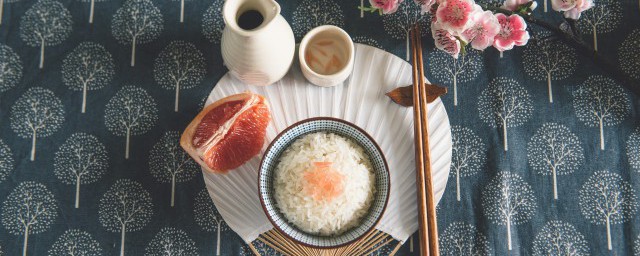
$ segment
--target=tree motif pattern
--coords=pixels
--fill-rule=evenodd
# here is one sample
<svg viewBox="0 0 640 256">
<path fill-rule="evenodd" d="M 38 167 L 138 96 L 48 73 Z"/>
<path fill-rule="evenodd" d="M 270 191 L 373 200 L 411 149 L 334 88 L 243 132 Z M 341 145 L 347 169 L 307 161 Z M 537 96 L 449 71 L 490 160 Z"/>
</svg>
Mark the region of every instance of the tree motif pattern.
<svg viewBox="0 0 640 256">
<path fill-rule="evenodd" d="M 540 32 L 536 32 L 537 40 L 531 40 L 524 50 L 522 60 L 524 69 L 526 74 L 539 81 L 546 81 L 548 93 L 549 102 L 553 104 L 553 92 L 552 81 L 562 80 L 567 78 L 575 72 L 577 65 L 577 55 L 575 50 L 557 39 L 552 39 L 549 33 Z"/>
<path fill-rule="evenodd" d="M 197 256 L 198 254 L 195 242 L 189 237 L 185 231 L 170 227 L 162 228 L 151 241 L 145 250 L 145 256 Z"/>
<path fill-rule="evenodd" d="M 2 140 L 0 138 L 0 183 L 1 183 L 7 179 L 13 170 L 14 168 L 14 161 L 11 150 L 7 144 Z"/>
<path fill-rule="evenodd" d="M 628 37 L 624 40 L 619 49 L 619 54 L 618 52 L 620 66 L 623 71 L 624 72 L 631 77 L 636 79 L 640 79 L 640 29 L 636 29 L 630 33 Z"/>
<path fill-rule="evenodd" d="M 477 230 L 477 228 L 472 225 L 462 222 L 453 222 L 443 232 L 440 237 L 440 248 L 442 256 L 454 256 L 463 255 L 486 256 L 491 255 L 491 249 L 486 237 Z"/>
<path fill-rule="evenodd" d="M 175 98 L 174 111 L 178 112 L 179 95 L 180 89 L 189 89 L 194 87 L 200 85 L 206 73 L 204 55 L 191 43 L 180 41 L 174 41 L 161 51 L 154 64 L 154 71 L 153 73 L 155 80 L 162 88 L 175 91 Z"/>
<path fill-rule="evenodd" d="M 3 203 L 2 208 L 1 220 L 6 231 L 10 234 L 23 236 L 23 256 L 27 256 L 28 240 L 29 236 L 33 234 L 38 234 L 47 231 L 58 216 L 58 209 L 56 200 L 47 187 L 40 183 L 30 181 L 26 181 L 21 183 L 8 195 Z"/>
<path fill-rule="evenodd" d="M 70 34 L 72 29 L 72 21 L 70 12 L 60 2 L 53 0 L 38 0 L 22 17 L 20 24 L 20 38 L 28 45 L 34 47 L 40 47 L 40 57 L 39 68 L 42 69 L 44 65 L 44 54 L 45 46 L 52 46 L 57 45 L 64 41 Z"/>
<path fill-rule="evenodd" d="M 94 15 L 95 5 L 96 2 L 100 2 L 109 1 L 107 0 L 79 0 L 83 2 L 88 2 L 90 3 L 89 20 L 89 24 L 92 24 L 94 19 Z"/>
<path fill-rule="evenodd" d="M 593 7 L 582 13 L 581 16 L 577 21 L 577 27 L 579 31 L 585 34 L 592 34 L 594 51 L 598 51 L 598 34 L 613 32 L 620 24 L 622 20 L 622 6 L 620 1 L 614 0 L 596 0 Z"/>
<path fill-rule="evenodd" d="M 87 232 L 76 229 L 71 229 L 66 231 L 63 235 L 59 237 L 49 250 L 48 253 L 49 256 L 95 256 L 104 255 L 99 243 Z"/>
<path fill-rule="evenodd" d="M 406 50 L 406 59 L 408 62 L 410 58 L 409 37 L 409 32 L 414 24 L 419 24 L 421 29 L 421 35 L 424 37 L 431 34 L 430 27 L 431 19 L 429 15 L 423 15 L 420 6 L 411 1 L 409 1 L 401 5 L 395 13 L 382 16 L 383 23 L 383 27 L 387 34 L 393 38 L 400 40 L 405 40 Z"/>
<path fill-rule="evenodd" d="M 166 183 L 171 183 L 171 206 L 174 207 L 175 195 L 175 183 L 186 182 L 194 178 L 199 171 L 199 167 L 196 163 L 180 146 L 180 133 L 176 131 L 171 131 L 164 134 L 156 144 L 151 148 L 149 164 L 151 173 L 157 182 Z"/>
<path fill-rule="evenodd" d="M 557 175 L 567 175 L 572 173 L 579 169 L 585 161 L 584 152 L 578 137 L 565 126 L 555 123 L 545 123 L 541 128 L 536 131 L 528 144 L 528 156 L 529 164 L 536 173 L 542 175 L 551 175 L 553 184 L 553 195 L 555 200 L 558 200 L 557 183 Z"/>
<path fill-rule="evenodd" d="M 358 43 L 367 45 L 375 47 L 380 49 L 384 49 L 383 48 L 379 43 L 379 42 L 372 38 L 364 36 L 353 36 L 352 39 L 354 43 Z"/>
<path fill-rule="evenodd" d="M 87 91 L 101 89 L 110 84 L 114 75 L 114 63 L 111 54 L 101 45 L 91 42 L 83 42 L 77 47 L 63 60 L 62 69 L 62 78 L 64 83 L 68 86 L 70 90 L 77 91 L 83 91 L 81 112 L 85 114 L 86 106 Z"/>
<path fill-rule="evenodd" d="M 278 252 L 274 249 L 264 243 L 257 240 L 252 242 L 252 245 L 255 249 L 259 255 L 281 256 L 282 254 Z M 240 254 L 242 256 L 254 256 L 255 254 L 249 246 L 245 244 L 241 247 Z"/>
<path fill-rule="evenodd" d="M 518 225 L 530 221 L 533 216 L 537 207 L 536 200 L 531 187 L 523 178 L 516 174 L 508 172 L 499 172 L 494 178 L 489 181 L 482 193 L 482 204 L 485 216 L 495 224 L 507 226 L 507 233 L 508 249 L 512 251 L 512 245 L 511 230 L 512 226 Z"/>
<path fill-rule="evenodd" d="M 612 246 L 611 225 L 623 223 L 632 219 L 638 208 L 638 199 L 635 191 L 629 182 L 625 181 L 619 174 L 607 171 L 596 171 L 585 183 L 579 191 L 579 203 L 582 214 L 590 222 L 597 225 L 606 225 L 607 245 L 609 250 L 612 250 Z"/>
<path fill-rule="evenodd" d="M 108 159 L 106 147 L 95 136 L 84 133 L 74 133 L 65 142 L 56 153 L 54 159 L 54 174 L 62 183 L 76 186 L 75 193 L 75 208 L 79 208 L 80 185 L 93 183 L 100 179 L 105 173 L 108 167 Z"/>
<path fill-rule="evenodd" d="M 202 21 L 202 34 L 211 42 L 215 44 L 220 44 L 222 34 L 225 24 L 222 15 L 222 11 L 224 0 L 212 0 L 213 4 L 209 7 L 208 7 L 204 13 Z"/>
<path fill-rule="evenodd" d="M 458 126 L 451 126 L 452 142 L 452 155 L 450 176 L 456 178 L 456 189 L 457 201 L 461 201 L 460 188 L 460 178 L 472 176 L 476 174 L 482 170 L 486 162 L 486 158 L 485 145 L 481 138 L 475 134 L 472 130 L 466 127 Z"/>
<path fill-rule="evenodd" d="M 301 38 L 309 31 L 317 26 L 326 25 L 332 25 L 340 27 L 344 27 L 344 16 L 343 12 L 338 4 L 332 0 L 303 0 L 293 12 L 292 21 L 292 28 L 294 33 L 297 38 Z"/>
<path fill-rule="evenodd" d="M 0 94 L 10 89 L 15 87 L 20 81 L 22 77 L 22 63 L 19 56 L 10 47 L 6 45 L 0 44 Z"/>
<path fill-rule="evenodd" d="M 461 54 L 457 59 L 452 57 L 451 55 L 441 50 L 435 49 L 429 53 L 428 58 L 429 59 L 428 64 L 431 76 L 433 78 L 437 81 L 448 85 L 453 88 L 454 107 L 458 105 L 457 88 L 458 82 L 463 83 L 470 82 L 477 78 L 484 67 L 482 56 L 479 51 L 472 49 L 467 50 L 465 54 Z"/>
<path fill-rule="evenodd" d="M 185 1 L 189 1 L 187 0 L 172 0 L 175 1 L 179 1 L 180 3 L 180 16 L 179 21 L 180 19 L 180 23 L 184 23 L 184 13 L 185 5 Z"/>
<path fill-rule="evenodd" d="M 221 232 L 229 229 L 224 221 L 224 220 L 215 207 L 206 189 L 204 189 L 198 193 L 195 199 L 194 208 L 194 215 L 196 223 L 204 230 L 210 232 L 217 231 L 216 246 L 216 255 L 220 256 L 221 240 Z"/>
<path fill-rule="evenodd" d="M 140 230 L 146 226 L 150 221 L 154 213 L 152 201 L 150 193 L 145 190 L 140 183 L 126 179 L 121 179 L 116 181 L 114 185 L 110 187 L 100 200 L 98 210 L 98 219 L 102 226 L 109 232 L 121 232 L 120 256 L 124 256 L 125 248 L 125 237 L 126 233 Z"/>
<path fill-rule="evenodd" d="M 637 239 L 636 239 L 634 244 L 635 244 L 633 248 L 634 248 L 634 256 L 640 256 L 640 237 L 639 235 Z"/>
<path fill-rule="evenodd" d="M 118 9 L 112 20 L 111 27 L 113 36 L 122 44 L 131 44 L 131 67 L 135 66 L 136 45 L 148 43 L 158 38 L 164 28 L 162 15 L 159 9 L 153 4 L 151 0 L 127 0 L 122 7 Z"/>
<path fill-rule="evenodd" d="M 629 137 L 627 141 L 626 149 L 627 153 L 627 156 L 629 160 L 629 164 L 633 170 L 637 171 L 635 172 L 640 172 L 640 128 L 637 128 Z M 2 180 L 1 178 L 0 181 Z"/>
<path fill-rule="evenodd" d="M 599 127 L 600 133 L 600 149 L 605 150 L 604 126 L 614 126 L 619 124 L 629 116 L 630 112 L 630 101 L 627 97 L 626 92 L 617 84 L 612 79 L 599 75 L 595 75 L 589 77 L 573 94 L 574 99 L 573 103 L 577 118 L 588 126 L 595 127 Z"/>
<path fill-rule="evenodd" d="M 556 255 L 579 256 L 586 256 L 590 255 L 587 243 L 583 235 L 572 225 L 561 221 L 553 220 L 544 225 L 535 237 L 533 244 L 533 255 L 536 256 Z"/>
<path fill-rule="evenodd" d="M 53 92 L 47 89 L 40 87 L 32 87 L 20 97 L 12 107 L 10 117 L 11 127 L 19 137 L 32 139 L 32 146 L 30 158 L 31 161 L 35 161 L 36 145 L 37 138 L 46 137 L 51 135 L 57 131 L 62 125 L 65 119 L 64 115 L 64 111 L 61 100 L 55 96 Z"/>
<path fill-rule="evenodd" d="M 529 92 L 517 82 L 512 79 L 504 77 L 497 77 L 491 82 L 487 88 L 480 93 L 478 100 L 479 115 L 481 119 L 491 127 L 498 127 L 503 129 L 503 139 L 504 150 L 508 152 L 508 137 L 507 128 L 520 126 L 529 120 L 533 111 L 532 101 Z"/>
<path fill-rule="evenodd" d="M 156 123 L 158 119 L 158 109 L 154 99 L 143 89 L 133 86 L 126 86 L 119 90 L 115 95 L 106 105 L 105 114 L 105 124 L 108 130 L 117 136 L 123 136 L 126 138 L 125 149 L 125 159 L 129 159 L 130 136 L 143 134 L 149 131 Z"/>
</svg>

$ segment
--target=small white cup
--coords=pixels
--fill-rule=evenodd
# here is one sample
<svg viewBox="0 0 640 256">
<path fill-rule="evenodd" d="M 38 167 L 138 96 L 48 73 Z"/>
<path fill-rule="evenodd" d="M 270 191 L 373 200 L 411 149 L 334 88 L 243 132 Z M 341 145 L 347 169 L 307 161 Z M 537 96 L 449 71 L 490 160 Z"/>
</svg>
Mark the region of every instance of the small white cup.
<svg viewBox="0 0 640 256">
<path fill-rule="evenodd" d="M 328 87 L 335 86 L 345 81 L 351 73 L 353 69 L 354 57 L 354 44 L 351 38 L 345 31 L 338 27 L 330 25 L 324 25 L 315 28 L 308 32 L 301 41 L 299 48 L 299 61 L 302 72 L 306 79 L 312 83 L 319 86 Z"/>
</svg>

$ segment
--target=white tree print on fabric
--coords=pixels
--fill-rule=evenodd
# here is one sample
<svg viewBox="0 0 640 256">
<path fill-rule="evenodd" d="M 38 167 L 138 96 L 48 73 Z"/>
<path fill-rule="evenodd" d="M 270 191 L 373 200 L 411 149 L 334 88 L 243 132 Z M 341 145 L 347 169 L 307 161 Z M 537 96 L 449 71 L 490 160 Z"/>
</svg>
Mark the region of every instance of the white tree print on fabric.
<svg viewBox="0 0 640 256">
<path fill-rule="evenodd" d="M 0 0 L 0 24 L 1 26 L 2 22 L 4 6 L 5 3 L 14 3 L 19 1 L 21 0 Z M 0 249 L 0 255 L 2 255 L 1 248 Z"/>
<path fill-rule="evenodd" d="M 76 229 L 70 229 L 60 236 L 48 251 L 48 256 L 97 256 L 104 255 L 99 243 L 88 233 L 84 231 Z"/>
<path fill-rule="evenodd" d="M 482 203 L 485 216 L 494 223 L 500 225 L 506 225 L 507 229 L 507 238 L 509 252 L 512 248 L 511 227 L 517 225 L 527 222 L 531 220 L 537 207 L 536 200 L 531 187 L 526 181 L 516 174 L 508 172 L 499 172 L 486 186 L 482 193 Z"/>
<path fill-rule="evenodd" d="M 454 106 L 458 106 L 457 87 L 458 82 L 463 83 L 470 82 L 477 78 L 483 68 L 483 63 L 482 56 L 479 51 L 472 49 L 467 50 L 465 54 L 462 54 L 456 59 L 446 52 L 436 49 L 432 50 L 427 57 L 430 73 L 435 79 L 453 87 Z"/>
<path fill-rule="evenodd" d="M 388 34 L 393 38 L 401 40 L 404 39 L 406 46 L 406 59 L 408 62 L 410 58 L 409 37 L 409 32 L 412 26 L 419 23 L 421 30 L 421 35 L 424 36 L 430 35 L 430 24 L 431 20 L 429 15 L 422 15 L 421 7 L 412 1 L 408 1 L 407 3 L 401 4 L 396 12 L 388 15 L 383 15 L 383 27 L 387 34 Z"/>
<path fill-rule="evenodd" d="M 626 147 L 627 155 L 631 169 L 637 171 L 635 172 L 640 172 L 640 128 L 636 128 L 634 132 L 628 138 Z M 0 181 L 2 181 L 1 177 L 0 176 Z"/>
<path fill-rule="evenodd" d="M 107 103 L 105 111 L 105 124 L 108 130 L 117 136 L 122 136 L 126 137 L 125 154 L 125 159 L 129 159 L 130 136 L 135 135 L 141 135 L 149 131 L 156 123 L 158 119 L 158 111 L 156 102 L 144 89 L 133 86 L 124 86 L 121 90 L 117 92 L 113 98 Z"/>
<path fill-rule="evenodd" d="M 593 7 L 583 12 L 577 22 L 577 27 L 579 31 L 585 34 L 591 34 L 593 38 L 593 46 L 595 51 L 598 51 L 598 34 L 614 32 L 613 31 L 618 27 L 622 20 L 622 6 L 619 0 L 595 0 Z"/>
<path fill-rule="evenodd" d="M 126 232 L 131 232 L 140 230 L 146 226 L 150 221 L 153 214 L 153 209 L 152 200 L 150 194 L 144 189 L 140 183 L 126 179 L 121 179 L 116 181 L 114 185 L 104 194 L 99 203 L 98 219 L 102 226 L 107 230 L 111 232 L 120 232 L 121 236 L 120 249 L 120 256 L 124 256 L 125 246 L 125 236 Z"/>
<path fill-rule="evenodd" d="M 14 87 L 18 84 L 22 77 L 22 64 L 19 56 L 8 46 L 0 43 L 0 94 Z"/>
<path fill-rule="evenodd" d="M 175 1 L 179 1 L 180 3 L 180 23 L 183 23 L 184 21 L 184 11 L 185 1 L 189 1 L 187 0 L 172 0 Z"/>
<path fill-rule="evenodd" d="M 594 75 L 589 77 L 573 94 L 574 98 L 573 103 L 577 118 L 588 126 L 595 127 L 599 127 L 600 135 L 600 149 L 605 150 L 604 129 L 605 126 L 614 126 L 619 124 L 629 116 L 630 112 L 631 104 L 623 88 L 617 84 L 610 78 L 598 75 Z"/>
<path fill-rule="evenodd" d="M 633 188 L 630 183 L 626 181 L 618 174 L 607 171 L 596 171 L 585 183 L 579 191 L 579 203 L 581 211 L 584 217 L 592 223 L 598 225 L 606 225 L 607 243 L 608 249 L 612 251 L 611 225 L 624 223 L 632 219 L 638 208 L 638 199 Z"/>
<path fill-rule="evenodd" d="M 203 54 L 198 50 L 194 44 L 183 41 L 174 41 L 162 50 L 154 63 L 154 68 L 153 73 L 155 80 L 162 88 L 175 91 L 175 96 L 174 111 L 178 113 L 179 97 L 179 93 L 181 89 L 189 89 L 200 85 L 206 73 L 206 66 Z"/>
<path fill-rule="evenodd" d="M 151 0 L 127 0 L 121 8 L 117 10 L 112 20 L 111 27 L 113 36 L 122 44 L 131 45 L 131 67 L 135 66 L 135 59 L 136 45 L 148 43 L 156 39 L 160 35 L 164 28 L 162 15 L 159 9 L 153 4 Z"/>
<path fill-rule="evenodd" d="M 103 2 L 108 0 L 79 0 L 86 3 L 87 2 L 91 3 L 90 4 L 89 17 L 89 23 L 92 24 L 94 19 L 94 16 L 95 2 Z"/>
<path fill-rule="evenodd" d="M 583 235 L 572 225 L 561 221 L 553 220 L 544 225 L 535 237 L 532 252 L 533 256 L 563 255 L 570 256 L 589 256 L 589 248 Z"/>
<path fill-rule="evenodd" d="M 577 55 L 574 49 L 568 46 L 559 40 L 550 38 L 550 33 L 537 32 L 536 35 L 538 39 L 529 43 L 524 50 L 522 61 L 525 72 L 536 80 L 541 81 L 546 81 L 547 85 L 549 102 L 553 104 L 553 92 L 552 81 L 562 80 L 567 78 L 575 72 L 577 65 Z"/>
<path fill-rule="evenodd" d="M 85 113 L 86 107 L 87 91 L 101 89 L 110 84 L 114 75 L 114 62 L 111 55 L 102 45 L 91 42 L 83 42 L 67 55 L 63 61 L 62 68 L 62 81 L 68 86 L 70 90 L 77 91 L 82 91 L 82 98 L 81 113 Z"/>
<path fill-rule="evenodd" d="M 0 183 L 1 183 L 7 179 L 14 168 L 14 161 L 11 150 L 8 145 L 6 145 L 4 141 L 0 139 Z"/>
<path fill-rule="evenodd" d="M 292 28 L 294 33 L 297 38 L 303 37 L 307 32 L 316 27 L 322 25 L 332 25 L 340 27 L 344 27 L 344 15 L 339 5 L 333 0 L 304 0 L 296 7 L 292 17 Z"/>
<path fill-rule="evenodd" d="M 166 183 L 171 183 L 171 207 L 174 207 L 175 195 L 175 184 L 178 182 L 186 182 L 194 178 L 200 169 L 196 163 L 181 147 L 179 143 L 180 139 L 180 133 L 176 131 L 169 131 L 163 135 L 157 143 L 151 148 L 149 164 L 151 173 L 157 182 Z"/>
<path fill-rule="evenodd" d="M 39 0 L 21 17 L 20 28 L 20 38 L 28 45 L 34 47 L 40 47 L 40 57 L 39 68 L 42 69 L 44 64 L 44 54 L 45 46 L 51 46 L 58 45 L 70 35 L 72 28 L 72 21 L 70 12 L 59 2 L 52 0 Z"/>
<path fill-rule="evenodd" d="M 579 169 L 585 161 L 584 152 L 579 139 L 569 128 L 563 125 L 555 123 L 545 123 L 535 133 L 528 144 L 528 162 L 532 169 L 538 174 L 552 176 L 553 190 L 554 199 L 558 200 L 557 185 L 557 175 L 567 175 L 572 173 Z"/>
<path fill-rule="evenodd" d="M 196 223 L 204 230 L 210 232 L 217 231 L 216 246 L 216 255 L 219 256 L 221 247 L 221 231 L 229 230 L 222 217 L 217 210 L 208 193 L 206 189 L 205 189 L 198 193 L 195 199 L 194 206 L 194 214 Z"/>
<path fill-rule="evenodd" d="M 619 61 L 621 69 L 627 74 L 631 77 L 636 79 L 640 79 L 640 29 L 636 29 L 629 34 L 627 38 L 623 41 L 619 49 Z"/>
<path fill-rule="evenodd" d="M 491 127 L 498 127 L 503 129 L 503 138 L 504 150 L 508 152 L 508 127 L 517 127 L 527 122 L 532 115 L 533 110 L 531 97 L 527 90 L 514 80 L 506 77 L 497 77 L 489 84 L 487 88 L 480 93 L 478 101 L 479 114 L 481 119 Z"/>
<path fill-rule="evenodd" d="M 56 97 L 52 91 L 39 87 L 32 87 L 20 97 L 12 107 L 10 119 L 12 130 L 17 133 L 19 137 L 32 139 L 32 147 L 30 157 L 31 162 L 35 160 L 36 144 L 37 138 L 47 137 L 56 132 L 62 125 L 65 119 L 63 106 L 59 98 Z"/>
<path fill-rule="evenodd" d="M 469 224 L 462 222 L 453 222 L 448 226 L 440 236 L 440 248 L 442 256 L 452 256 L 467 255 L 480 256 L 491 255 L 491 249 L 486 237 L 477 230 L 477 228 Z"/>
<path fill-rule="evenodd" d="M 240 250 L 240 255 L 243 256 L 253 256 L 257 254 L 260 255 L 278 256 L 283 255 L 264 243 L 258 240 L 255 241 L 251 243 L 256 251 L 255 254 L 252 249 L 246 244 L 242 245 L 241 249 Z"/>
<path fill-rule="evenodd" d="M 472 176 L 476 174 L 482 170 L 486 162 L 485 144 L 479 136 L 469 128 L 461 126 L 451 126 L 452 142 L 452 156 L 450 177 L 451 176 L 456 178 L 456 189 L 457 201 L 461 201 L 460 188 L 460 178 Z"/>
<path fill-rule="evenodd" d="M 23 256 L 27 256 L 28 240 L 29 236 L 47 231 L 58 216 L 58 209 L 56 201 L 52 193 L 43 184 L 31 181 L 27 181 L 19 184 L 6 198 L 2 206 L 2 223 L 8 233 L 15 235 L 21 235 L 24 237 L 23 242 Z"/>
<path fill-rule="evenodd" d="M 353 36 L 352 39 L 354 43 L 358 43 L 367 45 L 375 47 L 380 49 L 384 49 L 383 48 L 379 43 L 378 41 L 372 38 L 364 36 Z"/>
<path fill-rule="evenodd" d="M 169 227 L 165 227 L 160 230 L 145 249 L 145 256 L 197 256 L 198 254 L 195 242 L 190 238 L 185 231 Z"/>
<path fill-rule="evenodd" d="M 213 0 L 211 6 L 207 8 L 203 15 L 202 26 L 202 32 L 205 37 L 211 42 L 215 44 L 219 44 L 225 24 L 222 15 L 222 8 L 225 0 Z"/>
<path fill-rule="evenodd" d="M 108 168 L 108 158 L 106 148 L 103 143 L 98 140 L 95 136 L 84 133 L 74 133 L 66 140 L 55 154 L 54 161 L 54 174 L 62 183 L 66 184 L 75 185 L 75 208 L 79 208 L 80 189 L 80 185 L 93 183 L 102 178 Z"/>
<path fill-rule="evenodd" d="M 634 244 L 635 244 L 633 248 L 634 248 L 634 255 L 636 256 L 640 256 L 640 237 L 639 235 L 637 239 L 636 239 Z"/>
</svg>

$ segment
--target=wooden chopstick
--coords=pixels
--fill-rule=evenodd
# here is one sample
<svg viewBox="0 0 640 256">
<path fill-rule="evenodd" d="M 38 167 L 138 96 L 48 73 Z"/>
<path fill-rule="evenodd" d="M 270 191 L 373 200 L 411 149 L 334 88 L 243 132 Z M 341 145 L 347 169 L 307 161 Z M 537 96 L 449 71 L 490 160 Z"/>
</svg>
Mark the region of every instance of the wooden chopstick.
<svg viewBox="0 0 640 256">
<path fill-rule="evenodd" d="M 412 30 L 413 34 L 412 39 L 413 45 L 412 50 L 413 58 L 412 62 L 413 70 L 414 92 L 414 128 L 416 144 L 416 166 L 419 206 L 420 230 L 421 237 L 420 242 L 422 255 L 439 256 L 439 252 L 437 222 L 435 210 L 435 201 L 433 191 L 433 183 L 431 179 L 431 167 L 427 117 L 428 113 L 426 88 L 424 85 L 424 68 L 420 29 L 419 25 L 415 25 Z"/>
<path fill-rule="evenodd" d="M 429 255 L 429 238 L 426 201 L 426 189 L 424 185 L 425 178 L 423 170 L 424 164 L 424 148 L 422 145 L 423 138 L 422 137 L 422 110 L 420 98 L 419 74 L 417 61 L 418 61 L 416 42 L 416 32 L 412 28 L 411 33 L 412 66 L 413 83 L 414 121 L 414 137 L 415 151 L 416 173 L 416 182 L 418 199 L 419 236 L 420 251 L 422 256 L 426 256 Z"/>
</svg>

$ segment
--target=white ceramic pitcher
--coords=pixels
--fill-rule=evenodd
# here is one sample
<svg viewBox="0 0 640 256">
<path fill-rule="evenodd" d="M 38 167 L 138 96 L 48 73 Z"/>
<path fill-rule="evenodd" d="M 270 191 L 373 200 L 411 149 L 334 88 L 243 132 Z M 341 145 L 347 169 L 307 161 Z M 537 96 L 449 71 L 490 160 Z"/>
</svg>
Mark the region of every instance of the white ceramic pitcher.
<svg viewBox="0 0 640 256">
<path fill-rule="evenodd" d="M 278 3 L 273 0 L 227 0 L 223 8 L 223 17 L 226 25 L 221 38 L 222 57 L 231 74 L 245 83 L 252 85 L 264 86 L 269 85 L 281 79 L 288 71 L 292 63 L 295 50 L 295 40 L 293 32 L 290 26 L 280 14 L 281 9 Z M 254 15 L 257 11 L 263 18 L 261 23 L 254 21 L 255 29 L 239 23 L 240 16 L 252 11 Z"/>
</svg>

